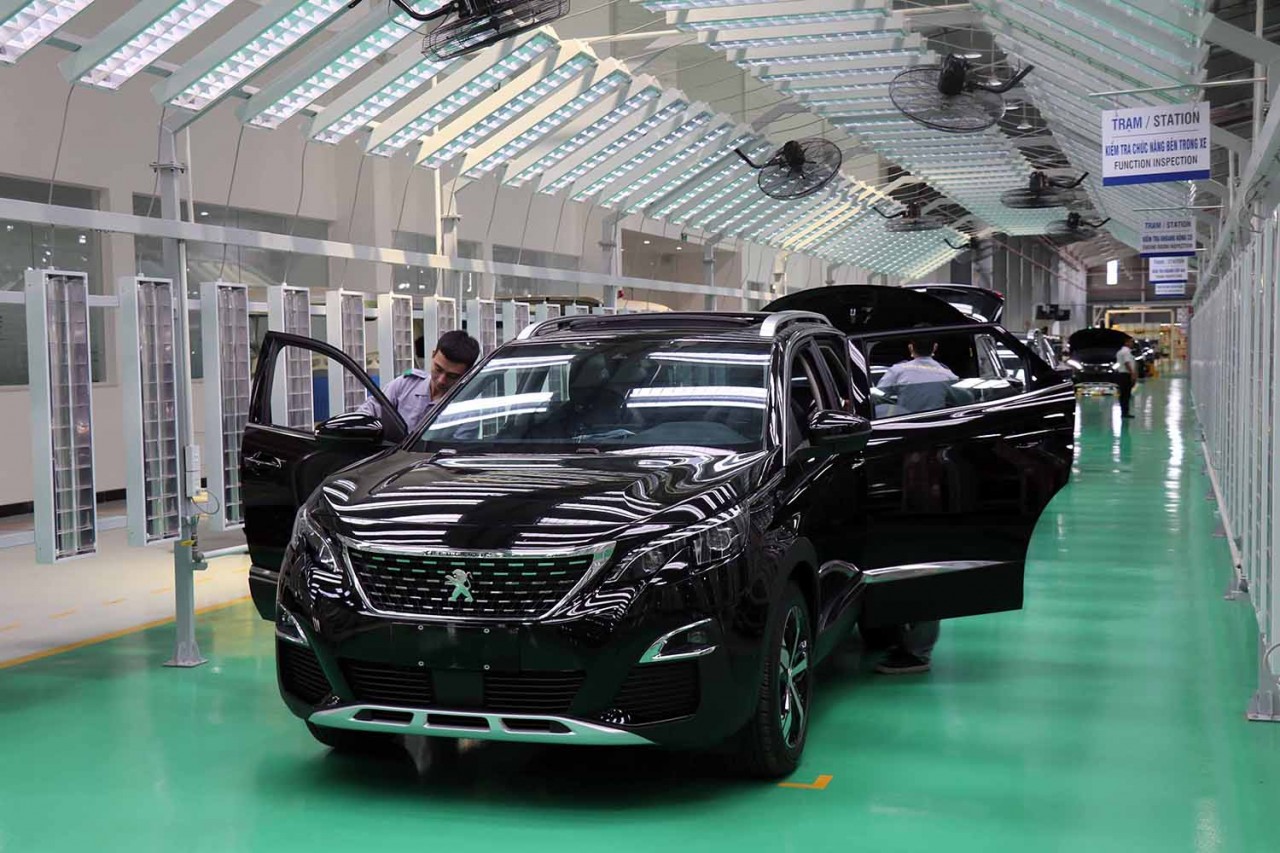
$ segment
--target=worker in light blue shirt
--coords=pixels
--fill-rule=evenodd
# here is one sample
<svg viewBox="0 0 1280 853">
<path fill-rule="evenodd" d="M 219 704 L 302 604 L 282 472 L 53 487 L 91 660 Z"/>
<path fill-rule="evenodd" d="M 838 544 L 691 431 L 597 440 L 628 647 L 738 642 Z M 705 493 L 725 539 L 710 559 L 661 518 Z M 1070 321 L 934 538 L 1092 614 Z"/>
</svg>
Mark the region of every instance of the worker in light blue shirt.
<svg viewBox="0 0 1280 853">
<path fill-rule="evenodd" d="M 415 368 L 387 383 L 382 389 L 384 395 L 404 420 L 410 434 L 419 427 L 434 404 L 468 372 L 479 356 L 479 345 L 476 340 L 461 330 L 453 330 L 442 335 L 431 354 L 427 370 Z M 356 411 L 376 417 L 382 417 L 381 404 L 370 396 Z M 417 355 L 421 359 L 424 354 L 424 341 L 420 336 L 415 343 Z"/>
<path fill-rule="evenodd" d="M 933 358 L 937 345 L 935 341 L 922 335 L 915 335 L 909 343 L 911 358 L 893 365 L 889 368 L 876 385 L 877 389 L 894 394 L 897 399 L 884 414 L 888 416 L 933 411 L 958 404 L 953 386 L 960 378 L 947 367 Z"/>
</svg>

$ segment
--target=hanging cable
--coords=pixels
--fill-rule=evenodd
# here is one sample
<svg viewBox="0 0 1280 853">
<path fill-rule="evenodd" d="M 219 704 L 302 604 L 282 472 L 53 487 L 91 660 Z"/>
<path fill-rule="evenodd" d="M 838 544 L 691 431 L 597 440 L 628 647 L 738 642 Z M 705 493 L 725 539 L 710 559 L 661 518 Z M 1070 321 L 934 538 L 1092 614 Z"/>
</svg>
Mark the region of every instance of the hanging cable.
<svg viewBox="0 0 1280 853">
<path fill-rule="evenodd" d="M 301 159 L 300 186 L 294 215 L 289 229 L 288 236 L 293 237 L 298 223 L 306 186 L 306 162 L 309 149 L 310 137 L 303 136 L 303 149 Z M 287 284 L 293 258 L 295 253 L 290 251 L 286 259 L 286 265 L 281 284 Z"/>
<path fill-rule="evenodd" d="M 230 203 L 237 171 L 240 152 L 245 129 L 243 123 L 240 127 L 234 152 L 231 173 L 224 205 L 223 224 L 225 228 L 230 214 Z M 227 254 L 227 245 L 224 241 L 218 279 L 223 281 Z"/>
<path fill-rule="evenodd" d="M 354 221 L 354 216 L 360 190 L 363 167 L 368 155 L 361 153 L 359 157 L 359 162 L 351 206 L 349 212 L 346 234 L 346 242 L 352 243 L 351 234 Z M 344 258 L 343 270 L 339 285 L 340 290 L 345 284 L 350 258 Z"/>
</svg>

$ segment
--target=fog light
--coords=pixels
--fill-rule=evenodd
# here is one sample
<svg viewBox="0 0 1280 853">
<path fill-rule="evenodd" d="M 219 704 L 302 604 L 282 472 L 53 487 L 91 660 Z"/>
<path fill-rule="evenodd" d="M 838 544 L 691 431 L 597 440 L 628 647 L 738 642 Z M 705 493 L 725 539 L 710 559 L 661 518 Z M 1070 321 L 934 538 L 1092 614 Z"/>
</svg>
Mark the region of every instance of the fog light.
<svg viewBox="0 0 1280 853">
<path fill-rule="evenodd" d="M 298 622 L 287 610 L 278 607 L 275 623 L 275 632 L 277 637 L 287 642 L 302 646 L 308 647 L 309 643 Z"/>
<path fill-rule="evenodd" d="M 713 644 L 712 619 L 706 619 L 677 629 L 662 636 L 651 645 L 640 659 L 640 663 L 647 663 L 699 657 L 707 655 L 715 651 L 717 646 Z"/>
</svg>

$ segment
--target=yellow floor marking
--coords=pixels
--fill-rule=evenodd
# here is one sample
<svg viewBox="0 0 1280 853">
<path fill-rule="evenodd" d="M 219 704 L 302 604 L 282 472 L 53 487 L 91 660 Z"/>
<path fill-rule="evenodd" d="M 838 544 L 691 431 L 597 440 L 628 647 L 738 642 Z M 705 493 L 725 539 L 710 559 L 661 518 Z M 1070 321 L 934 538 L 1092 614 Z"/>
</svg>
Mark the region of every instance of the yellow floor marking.
<svg viewBox="0 0 1280 853">
<path fill-rule="evenodd" d="M 172 591 L 173 587 L 171 586 L 163 587 L 151 590 L 151 594 L 161 594 Z"/>
<path fill-rule="evenodd" d="M 195 580 L 195 585 L 202 585 L 210 582 L 213 578 L 206 576 Z"/>
<path fill-rule="evenodd" d="M 108 601 L 103 602 L 104 606 L 110 606 L 118 604 L 123 602 L 127 599 L 123 598 L 119 598 Z"/>
<path fill-rule="evenodd" d="M 23 624 L 19 622 L 15 622 L 4 626 L 0 626 L 0 633 L 2 633 L 19 628 Z"/>
<path fill-rule="evenodd" d="M 833 775 L 819 775 L 813 783 L 806 783 L 786 782 L 777 784 L 780 787 L 811 790 L 824 790 L 833 779 Z"/>
<path fill-rule="evenodd" d="M 95 644 L 115 639 L 171 623 L 175 620 L 171 617 L 150 622 L 49 649 L 6 661 L 0 661 L 0 670 L 18 666 L 22 664 L 46 658 Z M 234 600 L 196 610 L 197 616 L 243 603 L 251 600 L 251 596 L 244 596 Z"/>
<path fill-rule="evenodd" d="M 71 608 L 71 609 L 50 615 L 48 619 L 58 619 L 67 617 L 78 612 L 78 608 Z"/>
</svg>

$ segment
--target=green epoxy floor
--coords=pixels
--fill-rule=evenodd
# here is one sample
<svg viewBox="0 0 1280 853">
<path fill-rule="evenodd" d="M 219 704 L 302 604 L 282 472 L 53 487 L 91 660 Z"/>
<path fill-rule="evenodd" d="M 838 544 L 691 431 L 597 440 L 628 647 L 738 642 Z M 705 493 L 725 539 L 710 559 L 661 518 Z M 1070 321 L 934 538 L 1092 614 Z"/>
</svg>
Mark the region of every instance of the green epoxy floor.
<svg viewBox="0 0 1280 853">
<path fill-rule="evenodd" d="M 818 708 L 799 782 L 831 774 L 826 790 L 798 790 L 734 780 L 706 758 L 639 750 L 558 750 L 484 744 L 420 775 L 409 760 L 352 760 L 328 754 L 282 706 L 275 694 L 271 631 L 246 603 L 202 618 L 201 644 L 212 663 L 190 672 L 162 669 L 172 631 L 163 627 L 0 672 L 0 851 L 482 850 L 733 851 L 1207 851 L 1280 852 L 1280 725 L 1246 722 L 1242 714 L 1255 683 L 1255 633 L 1248 605 L 1223 602 L 1229 559 L 1209 502 L 1184 381 L 1149 382 L 1134 399 L 1138 419 L 1121 427 L 1110 398 L 1082 400 L 1079 461 L 1074 480 L 1042 517 L 1032 544 L 1025 611 L 947 623 L 929 676 L 893 679 L 871 676 L 852 650 L 822 674 Z"/>
</svg>

